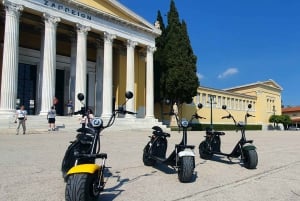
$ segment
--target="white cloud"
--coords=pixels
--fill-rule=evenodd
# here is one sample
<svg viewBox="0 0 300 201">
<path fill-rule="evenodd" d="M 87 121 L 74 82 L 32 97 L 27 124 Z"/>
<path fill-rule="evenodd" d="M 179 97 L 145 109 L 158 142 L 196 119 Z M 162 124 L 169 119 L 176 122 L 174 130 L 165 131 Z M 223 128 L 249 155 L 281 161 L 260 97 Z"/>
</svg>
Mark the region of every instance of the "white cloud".
<svg viewBox="0 0 300 201">
<path fill-rule="evenodd" d="M 238 69 L 236 68 L 230 68 L 228 69 L 224 72 L 223 73 L 218 75 L 218 78 L 221 79 L 226 78 L 227 77 L 238 73 Z"/>
<path fill-rule="evenodd" d="M 199 80 L 200 82 L 204 77 L 202 74 L 198 73 L 197 72 L 197 76 Z"/>
</svg>

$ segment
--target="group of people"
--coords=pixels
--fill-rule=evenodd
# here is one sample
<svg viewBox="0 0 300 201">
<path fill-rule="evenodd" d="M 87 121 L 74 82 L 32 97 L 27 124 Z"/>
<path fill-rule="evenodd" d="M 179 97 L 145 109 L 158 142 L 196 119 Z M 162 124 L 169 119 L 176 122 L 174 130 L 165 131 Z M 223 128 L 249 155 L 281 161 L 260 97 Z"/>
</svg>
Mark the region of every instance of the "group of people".
<svg viewBox="0 0 300 201">
<path fill-rule="evenodd" d="M 19 130 L 22 125 L 23 132 L 24 136 L 26 132 L 26 124 L 27 116 L 27 112 L 24 105 L 23 105 L 18 109 L 16 110 L 15 121 L 15 123 L 18 123 L 17 128 L 17 135 L 19 134 Z M 56 121 L 56 106 L 58 103 L 58 102 L 57 98 L 54 98 L 53 103 L 53 104 L 47 114 L 47 118 L 49 126 L 48 131 L 55 131 L 56 129 L 55 123 Z M 89 120 L 93 118 L 94 117 L 93 114 L 92 110 L 89 108 L 88 107 L 87 114 L 84 119 L 82 119 L 86 125 L 87 127 L 89 123 Z M 69 100 L 67 104 L 66 103 L 68 117 L 73 115 L 73 104 L 71 100 Z"/>
</svg>

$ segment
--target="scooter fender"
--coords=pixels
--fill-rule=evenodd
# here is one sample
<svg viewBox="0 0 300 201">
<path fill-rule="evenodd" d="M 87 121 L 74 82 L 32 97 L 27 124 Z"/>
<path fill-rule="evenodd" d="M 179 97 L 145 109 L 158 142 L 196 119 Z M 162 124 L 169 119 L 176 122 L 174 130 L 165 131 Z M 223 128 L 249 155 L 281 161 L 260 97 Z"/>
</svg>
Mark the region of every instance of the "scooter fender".
<svg viewBox="0 0 300 201">
<path fill-rule="evenodd" d="M 251 150 L 255 150 L 256 148 L 253 144 L 249 143 L 247 143 L 243 145 L 242 149 L 246 151 Z"/>
<path fill-rule="evenodd" d="M 79 173 L 88 173 L 92 174 L 99 170 L 101 167 L 99 165 L 93 164 L 80 164 L 82 165 L 78 165 L 73 167 L 68 171 L 67 175 L 69 175 Z"/>
<path fill-rule="evenodd" d="M 188 148 L 184 149 L 184 150 L 179 152 L 178 155 L 180 157 L 187 156 L 191 156 L 195 157 L 195 154 L 193 150 L 189 148 Z"/>
</svg>

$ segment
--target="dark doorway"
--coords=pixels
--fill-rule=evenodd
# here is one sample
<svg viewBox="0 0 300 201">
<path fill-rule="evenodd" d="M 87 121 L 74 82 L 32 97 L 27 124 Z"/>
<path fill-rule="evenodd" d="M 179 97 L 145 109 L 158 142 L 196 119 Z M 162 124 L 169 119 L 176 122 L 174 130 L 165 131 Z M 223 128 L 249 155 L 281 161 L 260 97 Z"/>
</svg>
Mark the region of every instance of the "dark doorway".
<svg viewBox="0 0 300 201">
<path fill-rule="evenodd" d="M 17 107 L 19 107 L 23 104 L 29 115 L 31 115 L 35 114 L 36 110 L 36 85 L 37 71 L 36 73 L 37 68 L 35 65 L 31 65 L 27 64 L 19 63 L 18 70 L 18 79 L 17 100 Z"/>
<path fill-rule="evenodd" d="M 65 84 L 64 86 L 65 76 L 65 71 L 63 70 L 56 69 L 56 77 L 55 92 L 55 96 L 58 100 L 58 104 L 56 106 L 56 111 L 57 115 L 59 115 L 63 116 L 64 114 L 64 90 Z"/>
</svg>

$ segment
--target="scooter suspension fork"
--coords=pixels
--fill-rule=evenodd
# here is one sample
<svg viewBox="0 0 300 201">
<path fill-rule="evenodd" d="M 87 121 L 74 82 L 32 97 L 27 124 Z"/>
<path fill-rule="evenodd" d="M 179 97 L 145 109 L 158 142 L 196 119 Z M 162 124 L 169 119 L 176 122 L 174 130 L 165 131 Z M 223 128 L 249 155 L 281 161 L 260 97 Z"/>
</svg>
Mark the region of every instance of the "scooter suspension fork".
<svg viewBox="0 0 300 201">
<path fill-rule="evenodd" d="M 100 191 L 103 190 L 104 186 L 105 181 L 104 183 L 103 179 L 104 175 L 105 164 L 106 158 L 103 158 L 102 161 L 101 168 L 98 175 L 99 180 L 98 183 L 97 187 Z"/>
</svg>

